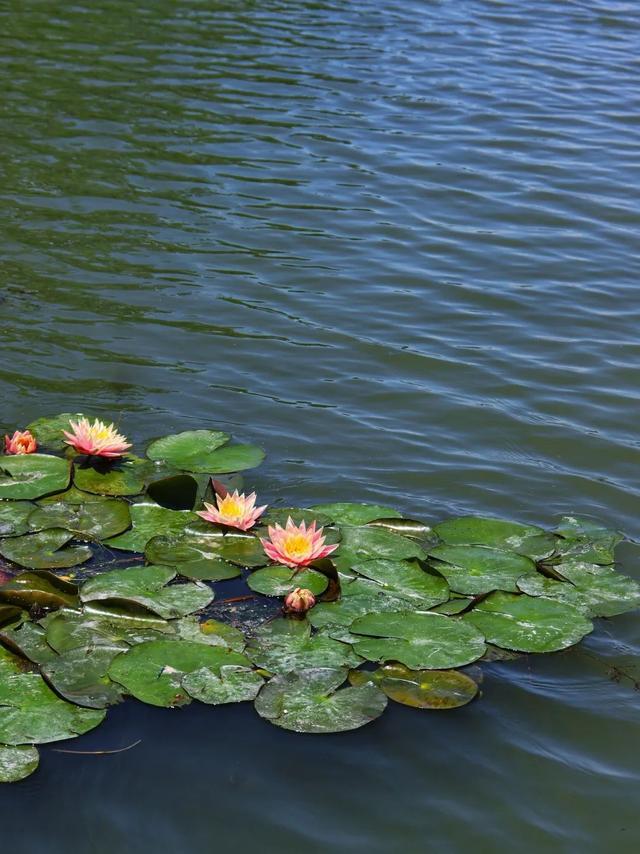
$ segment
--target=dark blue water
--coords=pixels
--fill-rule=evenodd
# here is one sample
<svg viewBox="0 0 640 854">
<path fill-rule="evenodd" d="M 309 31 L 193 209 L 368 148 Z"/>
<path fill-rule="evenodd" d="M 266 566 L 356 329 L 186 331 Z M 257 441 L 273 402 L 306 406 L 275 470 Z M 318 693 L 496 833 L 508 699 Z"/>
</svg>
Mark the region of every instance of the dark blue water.
<svg viewBox="0 0 640 854">
<path fill-rule="evenodd" d="M 640 8 L 636 2 L 518 0 L 265 2 L 196 0 L 83 3 L 0 1 L 0 225 L 3 272 L 0 294 L 0 427 L 15 428 L 42 414 L 79 408 L 119 420 L 128 434 L 141 440 L 176 429 L 216 425 L 267 449 L 268 462 L 249 479 L 265 500 L 290 504 L 343 499 L 388 502 L 429 521 L 468 511 L 552 525 L 566 511 L 596 518 L 638 539 L 639 258 Z M 605 622 L 581 651 L 489 667 L 482 700 L 456 713 L 422 713 L 398 707 L 359 733 L 333 737 L 292 736 L 257 719 L 250 706 L 165 712 L 128 703 L 110 712 L 107 724 L 68 749 L 103 749 L 143 742 L 118 756 L 74 756 L 45 749 L 38 775 L 0 793 L 2 845 L 15 854 L 138 852 L 417 852 L 636 852 L 638 845 L 640 698 L 628 679 L 610 680 L 608 665 L 639 669 L 640 625 L 635 614 Z M 629 543 L 621 553 L 627 573 L 640 577 L 639 550 Z"/>
</svg>

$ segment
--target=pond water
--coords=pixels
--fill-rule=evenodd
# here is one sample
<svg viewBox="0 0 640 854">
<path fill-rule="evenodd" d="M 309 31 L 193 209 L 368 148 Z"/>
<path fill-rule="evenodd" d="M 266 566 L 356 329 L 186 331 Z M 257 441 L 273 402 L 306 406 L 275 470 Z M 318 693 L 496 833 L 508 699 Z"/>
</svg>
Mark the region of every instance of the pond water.
<svg viewBox="0 0 640 854">
<path fill-rule="evenodd" d="M 370 501 L 388 503 L 426 521 L 471 511 L 552 526 L 561 513 L 576 512 L 640 537 L 637 422 L 640 351 L 638 151 L 640 11 L 636 2 L 459 0 L 454 2 L 232 0 L 72 3 L 7 0 L 0 7 L 2 79 L 0 225 L 2 253 L 0 377 L 1 427 L 22 426 L 39 415 L 79 408 L 117 420 L 138 440 L 196 426 L 218 426 L 267 449 L 267 462 L 246 479 L 268 502 Z M 112 710 L 100 730 L 61 748 L 101 750 L 142 743 L 114 756 L 69 755 L 44 747 L 40 772 L 0 792 L 2 851 L 30 853 L 323 852 L 629 852 L 638 850 L 640 695 L 628 678 L 610 679 L 612 665 L 640 678 L 640 622 L 637 613 L 605 621 L 577 651 L 485 667 L 482 699 L 454 713 L 420 712 L 396 706 L 372 726 L 341 736 L 298 736 L 258 719 L 250 705 L 165 711 L 128 702 Z M 620 552 L 626 572 L 640 578 L 640 549 L 628 542 Z"/>
</svg>

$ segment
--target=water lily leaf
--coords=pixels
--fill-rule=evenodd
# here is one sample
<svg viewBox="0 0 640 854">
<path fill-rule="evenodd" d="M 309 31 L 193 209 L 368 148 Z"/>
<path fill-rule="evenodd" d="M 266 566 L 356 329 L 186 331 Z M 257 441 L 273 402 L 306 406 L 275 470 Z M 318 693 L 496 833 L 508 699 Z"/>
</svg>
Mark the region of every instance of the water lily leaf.
<svg viewBox="0 0 640 854">
<path fill-rule="evenodd" d="M 400 610 L 407 607 L 407 600 L 391 596 L 381 591 L 376 584 L 358 585 L 357 590 L 349 592 L 347 588 L 343 586 L 341 599 L 335 602 L 319 603 L 308 613 L 308 619 L 315 628 L 342 626 L 347 627 L 351 625 L 355 619 L 366 614 Z"/>
<path fill-rule="evenodd" d="M 265 458 L 265 453 L 261 448 L 250 444 L 237 444 L 235 445 L 228 445 L 208 455 L 207 460 L 201 463 L 197 471 L 205 471 L 210 474 L 222 474 L 243 471 L 259 466 Z"/>
<path fill-rule="evenodd" d="M 196 472 L 207 472 L 206 462 L 211 454 L 230 441 L 230 435 L 220 431 L 200 430 L 194 430 L 166 436 L 151 443 L 147 450 L 147 455 L 150 459 L 165 461 L 179 469 Z"/>
<path fill-rule="evenodd" d="M 478 516 L 465 516 L 444 521 L 434 527 L 434 531 L 443 542 L 450 545 L 482 545 L 512 551 L 539 560 L 552 554 L 554 550 L 557 538 L 537 526 L 521 524 L 503 520 Z"/>
<path fill-rule="evenodd" d="M 34 511 L 35 507 L 33 503 L 26 501 L 0 501 L 0 537 L 17 536 L 25 533 L 30 529 L 27 520 L 30 514 Z"/>
<path fill-rule="evenodd" d="M 130 510 L 132 525 L 131 530 L 105 541 L 110 547 L 126 551 L 143 552 L 149 540 L 161 534 L 168 535 L 181 533 L 189 523 L 195 521 L 198 517 L 190 511 L 178 511 L 165 508 L 145 499 L 131 505 Z"/>
<path fill-rule="evenodd" d="M 22 661 L 0 647 L 0 742 L 10 745 L 45 743 L 66 739 L 83 734 L 99 725 L 105 717 L 105 711 L 81 708 L 58 697 L 46 684 L 39 673 L 23 672 Z"/>
<path fill-rule="evenodd" d="M 283 673 L 313 667 L 323 666 L 330 667 L 357 666 L 361 661 L 353 652 L 350 646 L 323 635 L 311 635 L 311 624 L 305 620 L 281 618 L 262 625 L 247 646 L 246 653 L 255 664 L 273 673 Z"/>
<path fill-rule="evenodd" d="M 39 762 L 39 755 L 37 749 L 30 745 L 16 746 L 12 747 L 0 745 L 0 783 L 16 782 L 26 778 L 32 774 L 37 769 Z"/>
<path fill-rule="evenodd" d="M 421 521 L 403 518 L 392 518 L 380 518 L 367 523 L 369 527 L 377 527 L 415 539 L 419 539 L 420 541 L 431 540 L 436 541 L 431 526 Z"/>
<path fill-rule="evenodd" d="M 458 546 L 443 545 L 430 549 L 429 557 L 439 560 L 435 567 L 448 581 L 451 589 L 459 593 L 476 595 L 490 592 L 494 590 L 517 591 L 517 580 L 524 575 L 536 573 L 535 563 L 529 558 L 509 551 L 481 546 Z"/>
<path fill-rule="evenodd" d="M 26 616 L 25 612 L 18 606 L 3 604 L 0 600 L 0 629 L 11 629 L 15 628 L 21 624 Z"/>
<path fill-rule="evenodd" d="M 300 525 L 303 521 L 309 527 L 315 520 L 317 528 L 331 525 L 332 521 L 328 516 L 315 510 L 295 507 L 289 507 L 279 508 L 269 507 L 263 516 L 257 521 L 260 526 L 273 526 L 278 523 L 283 528 L 290 517 L 296 525 Z"/>
<path fill-rule="evenodd" d="M 474 599 L 471 597 L 456 597 L 448 601 L 429 609 L 434 612 L 451 616 L 459 614 L 468 608 L 473 603 Z"/>
<path fill-rule="evenodd" d="M 128 647 L 124 645 L 109 646 L 101 644 L 84 647 L 78 647 L 70 650 L 41 666 L 41 673 L 52 688 L 65 699 L 77 705 L 88 708 L 103 709 L 122 701 L 123 696 L 122 688 L 111 681 L 106 674 L 111 663 L 115 657 Z"/>
<path fill-rule="evenodd" d="M 475 698 L 479 690 L 476 682 L 467 675 L 455 670 L 412 670 L 401 664 L 391 664 L 383 666 L 372 672 L 353 669 L 349 674 L 349 680 L 352 685 L 359 686 L 372 682 L 391 699 L 402 704 L 421 709 L 449 709 L 458 708 L 465 705 Z"/>
<path fill-rule="evenodd" d="M 153 466 L 147 461 L 131 455 L 117 460 L 84 459 L 81 463 L 76 462 L 74 469 L 74 482 L 77 488 L 86 492 L 106 496 L 132 496 L 140 494 L 144 489 L 146 481 L 153 473 Z"/>
<path fill-rule="evenodd" d="M 50 528 L 63 528 L 72 532 L 75 538 L 95 541 L 118 535 L 131 526 L 131 519 L 128 504 L 122 500 L 105 498 L 98 501 L 91 501 L 85 504 L 67 502 L 49 503 L 33 510 L 29 518 L 29 526 L 34 532 Z"/>
<path fill-rule="evenodd" d="M 93 602 L 97 600 L 117 604 L 125 600 L 132 602 L 157 614 L 165 619 L 181 617 L 205 607 L 214 599 L 214 592 L 205 585 L 194 583 L 179 584 L 166 586 L 175 576 L 175 572 L 170 566 L 143 566 L 135 566 L 103 573 L 85 582 L 80 591 L 83 602 Z"/>
<path fill-rule="evenodd" d="M 342 561 L 352 565 L 363 561 L 376 559 L 393 560 L 401 560 L 413 558 L 425 558 L 425 553 L 419 544 L 409 539 L 381 528 L 369 527 L 342 527 L 342 541 L 336 554 Z"/>
<path fill-rule="evenodd" d="M 555 570 L 572 584 L 579 598 L 587 603 L 589 614 L 595 617 L 611 617 L 640 607 L 640 584 L 609 566 L 602 566 L 581 561 L 569 560 L 555 566 Z"/>
<path fill-rule="evenodd" d="M 39 507 L 44 507 L 50 504 L 54 504 L 63 503 L 73 505 L 79 505 L 91 502 L 101 502 L 109 499 L 103 496 L 83 491 L 73 485 L 66 490 L 46 496 L 36 500 L 35 505 Z"/>
<path fill-rule="evenodd" d="M 228 665 L 220 667 L 220 675 L 205 667 L 187 674 L 182 681 L 183 687 L 192 698 L 204 703 L 215 705 L 254 700 L 264 683 L 264 679 L 256 671 L 242 667 Z"/>
<path fill-rule="evenodd" d="M 511 650 L 534 653 L 551 652 L 566 648 L 576 643 L 594 629 L 591 621 L 577 608 L 565 602 L 560 602 L 545 598 L 538 598 L 501 592 L 494 592 L 461 618 L 476 627 L 483 632 L 488 642 Z"/>
<path fill-rule="evenodd" d="M 322 513 L 331 521 L 341 526 L 362 526 L 374 520 L 384 518 L 400 518 L 401 514 L 397 510 L 383 506 L 374 504 L 350 503 L 329 503 L 314 505 L 309 509 Z"/>
<path fill-rule="evenodd" d="M 208 578 L 207 573 L 211 573 L 211 580 L 220 580 L 237 576 L 239 571 L 232 572 L 226 564 L 230 563 L 249 567 L 266 565 L 268 559 L 259 540 L 251 535 L 223 534 L 219 532 L 200 534 L 187 531 L 184 535 L 171 537 L 164 536 L 153 538 L 147 545 L 145 553 L 148 560 L 176 567 L 181 574 L 191 577 L 196 574 L 201 578 Z"/>
<path fill-rule="evenodd" d="M 36 623 L 26 621 L 19 626 L 0 630 L 0 642 L 11 651 L 39 665 L 43 664 L 56 658 L 57 654 L 47 642 L 45 629 Z"/>
<path fill-rule="evenodd" d="M 74 649 L 100 645 L 108 647 L 118 646 L 122 648 L 151 640 L 161 639 L 163 633 L 173 632 L 172 624 L 154 616 L 152 619 L 136 617 L 126 612 L 111 612 L 107 615 L 85 610 L 80 612 L 63 609 L 48 616 L 40 622 L 46 631 L 46 640 L 49 646 L 58 653 L 63 654 Z"/>
<path fill-rule="evenodd" d="M 167 508 L 177 510 L 192 510 L 196 507 L 200 507 L 209 487 L 209 478 L 204 475 L 196 475 L 180 473 L 164 477 L 149 483 L 147 489 L 147 496 L 156 503 Z"/>
<path fill-rule="evenodd" d="M 196 617 L 186 617 L 180 620 L 172 621 L 171 625 L 176 633 L 181 639 L 219 646 L 224 646 L 237 652 L 243 652 L 247 642 L 242 632 L 229 624 L 209 618 L 201 623 Z"/>
<path fill-rule="evenodd" d="M 64 490 L 69 484 L 71 473 L 71 464 L 69 460 L 58 457 L 35 453 L 23 455 L 5 456 L 0 456 L 0 499 L 33 499 L 38 498 L 48 493 Z"/>
<path fill-rule="evenodd" d="M 303 569 L 299 571 L 283 566 L 271 566 L 263 569 L 259 569 L 252 573 L 247 580 L 248 586 L 253 590 L 264 595 L 281 597 L 285 596 L 297 587 L 308 589 L 315 595 L 323 593 L 328 587 L 329 579 L 321 573 L 311 569 Z"/>
<path fill-rule="evenodd" d="M 579 538 L 593 542 L 601 542 L 608 543 L 613 540 L 615 545 L 625 539 L 621 533 L 585 519 L 578 518 L 571 516 L 564 516 L 555 530 L 562 537 L 571 539 L 575 539 Z"/>
<path fill-rule="evenodd" d="M 387 698 L 375 685 L 368 683 L 360 687 L 339 688 L 345 680 L 346 670 L 326 667 L 322 668 L 308 668 L 304 671 L 289 673 L 277 676 L 264 686 L 255 701 L 255 708 L 259 715 L 277 726 L 297 732 L 312 733 L 332 733 L 356 729 L 378 718 L 386 708 Z"/>
<path fill-rule="evenodd" d="M 70 431 L 70 420 L 77 421 L 85 417 L 82 413 L 64 413 L 57 415 L 38 418 L 29 424 L 26 429 L 30 431 L 35 438 L 40 446 L 44 446 L 52 450 L 59 451 L 66 449 L 68 446 L 65 442 L 63 432 L 65 430 Z"/>
<path fill-rule="evenodd" d="M 110 678 L 124 686 L 128 692 L 143 702 L 158 706 L 172 707 L 188 704 L 192 699 L 181 684 L 186 674 L 206 667 L 219 676 L 222 666 L 229 665 L 251 668 L 251 663 L 245 656 L 224 647 L 182 640 L 160 640 L 140 644 L 114 658 L 109 671 Z"/>
<path fill-rule="evenodd" d="M 359 618 L 352 623 L 350 630 L 356 635 L 368 635 L 353 646 L 357 654 L 374 661 L 397 661 L 412 669 L 448 669 L 462 666 L 480 658 L 485 651 L 484 639 L 481 633 L 472 626 L 454 618 L 432 613 L 420 613 L 403 611 L 378 614 L 371 613 Z"/>
<path fill-rule="evenodd" d="M 79 607 L 78 589 L 75 585 L 60 578 L 52 573 L 44 572 L 22 572 L 0 587 L 0 600 L 16 605 L 29 608 L 35 605 L 46 608 L 59 608 L 64 607 L 75 608 Z"/>
<path fill-rule="evenodd" d="M 572 584 L 547 578 L 539 574 L 525 576 L 518 581 L 518 589 L 529 596 L 538 597 L 540 596 L 569 604 L 589 615 L 594 616 L 590 611 L 588 599 Z"/>
<path fill-rule="evenodd" d="M 59 528 L 52 528 L 41 532 L 0 540 L 0 554 L 7 559 L 21 566 L 32 569 L 66 568 L 78 565 L 92 558 L 92 550 L 87 546 L 78 546 L 64 547 L 73 537 L 72 532 Z"/>
<path fill-rule="evenodd" d="M 416 607 L 426 609 L 447 601 L 450 593 L 448 584 L 442 577 L 429 574 L 415 561 L 370 560 L 353 564 L 353 570 L 378 584 L 384 592 L 388 593 L 398 598 L 408 600 L 414 603 Z"/>
</svg>

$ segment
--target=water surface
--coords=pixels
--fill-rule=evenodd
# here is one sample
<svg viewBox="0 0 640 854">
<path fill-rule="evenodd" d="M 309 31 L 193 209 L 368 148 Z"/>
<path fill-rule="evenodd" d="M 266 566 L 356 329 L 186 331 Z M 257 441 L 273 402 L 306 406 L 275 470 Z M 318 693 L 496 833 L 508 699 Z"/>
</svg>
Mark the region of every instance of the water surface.
<svg viewBox="0 0 640 854">
<path fill-rule="evenodd" d="M 269 460 L 248 479 L 268 502 L 385 501 L 427 521 L 473 511 L 551 526 L 564 511 L 587 515 L 638 537 L 639 226 L 640 10 L 635 2 L 525 0 L 444 2 L 235 0 L 73 3 L 7 0 L 0 4 L 1 253 L 0 426 L 13 429 L 41 414 L 79 408 L 117 420 L 138 440 L 189 427 L 216 426 L 264 446 Z M 130 702 L 110 711 L 106 725 L 69 748 L 102 749 L 143 741 L 133 750 L 112 757 L 74 756 L 45 749 L 39 774 L 0 793 L 3 848 L 15 854 L 228 852 L 488 852 L 637 852 L 640 692 L 608 678 L 607 663 L 631 667 L 640 652 L 638 613 L 604 622 L 580 651 L 487 668 L 481 701 L 452 714 L 421 713 L 396 706 L 375 724 L 353 734 L 325 738 L 286 734 L 258 719 L 250 706 L 161 711 Z M 639 550 L 631 543 L 622 550 L 626 571 L 639 578 Z"/>
</svg>

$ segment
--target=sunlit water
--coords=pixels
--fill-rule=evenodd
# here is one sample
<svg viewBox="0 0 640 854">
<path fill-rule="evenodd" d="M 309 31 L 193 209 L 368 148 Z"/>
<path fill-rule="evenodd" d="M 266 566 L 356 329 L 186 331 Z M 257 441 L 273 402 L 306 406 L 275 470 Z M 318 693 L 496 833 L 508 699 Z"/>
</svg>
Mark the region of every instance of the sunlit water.
<svg viewBox="0 0 640 854">
<path fill-rule="evenodd" d="M 233 0 L 71 3 L 6 0 L 0 4 L 1 140 L 0 426 L 14 429 L 41 414 L 76 408 L 113 418 L 138 440 L 189 427 L 218 426 L 267 449 L 268 462 L 247 479 L 267 501 L 383 500 L 427 521 L 473 511 L 550 525 L 565 511 L 588 515 L 638 537 L 639 274 L 640 8 L 637 3 L 593 0 L 459 0 L 448 2 Z M 608 665 L 640 669 L 639 613 L 604 622 L 580 651 L 487 667 L 481 700 L 455 713 L 422 713 L 397 706 L 360 732 L 331 737 L 289 735 L 258 719 L 250 705 L 165 711 L 126 702 L 94 734 L 56 748 L 99 750 L 143 742 L 118 756 L 70 756 L 45 747 L 38 775 L 0 792 L 1 847 L 12 854 L 231 852 L 561 852 L 638 851 L 640 695 L 627 679 L 610 680 Z M 639 577 L 638 548 L 624 546 L 624 567 Z"/>
</svg>

